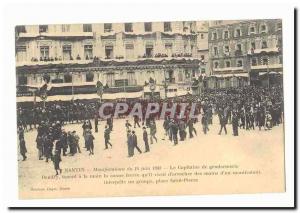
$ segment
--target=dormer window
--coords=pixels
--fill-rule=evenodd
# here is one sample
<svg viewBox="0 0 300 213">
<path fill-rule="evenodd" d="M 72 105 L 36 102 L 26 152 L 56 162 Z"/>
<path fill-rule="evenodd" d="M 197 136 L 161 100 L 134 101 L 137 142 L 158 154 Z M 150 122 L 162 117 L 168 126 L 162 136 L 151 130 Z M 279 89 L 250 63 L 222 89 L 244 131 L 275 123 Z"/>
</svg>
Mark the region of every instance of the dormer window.
<svg viewBox="0 0 300 213">
<path fill-rule="evenodd" d="M 225 64 L 225 65 L 227 68 L 231 66 L 230 61 L 226 61 Z"/>
</svg>

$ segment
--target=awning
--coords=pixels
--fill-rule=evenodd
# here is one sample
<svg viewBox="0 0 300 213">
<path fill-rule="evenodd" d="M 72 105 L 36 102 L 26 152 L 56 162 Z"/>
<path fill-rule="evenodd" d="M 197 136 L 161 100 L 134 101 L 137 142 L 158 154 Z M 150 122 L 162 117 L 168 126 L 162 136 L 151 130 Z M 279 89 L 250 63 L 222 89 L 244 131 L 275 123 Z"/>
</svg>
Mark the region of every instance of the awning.
<svg viewBox="0 0 300 213">
<path fill-rule="evenodd" d="M 272 71 L 268 73 L 270 74 L 271 75 L 280 75 L 283 73 L 279 72 L 276 72 Z M 268 72 L 260 72 L 259 74 L 260 76 L 268 74 L 266 73 Z"/>
</svg>

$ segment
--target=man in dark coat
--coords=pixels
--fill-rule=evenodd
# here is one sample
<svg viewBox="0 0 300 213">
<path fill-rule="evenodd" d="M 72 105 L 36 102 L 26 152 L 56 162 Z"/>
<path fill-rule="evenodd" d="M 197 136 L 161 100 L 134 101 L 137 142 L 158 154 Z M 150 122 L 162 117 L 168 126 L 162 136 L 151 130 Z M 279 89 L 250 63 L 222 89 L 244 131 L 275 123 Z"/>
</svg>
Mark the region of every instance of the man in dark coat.
<svg viewBox="0 0 300 213">
<path fill-rule="evenodd" d="M 136 148 L 140 154 L 142 153 L 141 149 L 138 147 L 137 142 L 137 136 L 135 135 L 135 131 L 132 131 L 132 135 L 130 136 L 132 141 L 133 147 L 134 148 Z"/>
<path fill-rule="evenodd" d="M 232 122 L 233 134 L 234 136 L 238 136 L 238 125 L 239 119 L 237 113 L 238 112 L 233 111 L 232 116 Z"/>
<path fill-rule="evenodd" d="M 225 134 L 227 134 L 226 123 L 227 123 L 226 118 L 223 113 L 222 111 L 219 112 L 219 115 L 220 127 L 221 125 L 219 133 L 217 134 L 221 135 L 223 128 L 225 132 Z"/>
<path fill-rule="evenodd" d="M 99 114 L 95 113 L 94 118 L 95 131 L 97 134 L 98 130 L 98 115 Z"/>
<path fill-rule="evenodd" d="M 110 145 L 112 148 L 112 144 L 109 142 L 110 138 L 110 134 L 111 130 L 110 129 L 106 124 L 104 132 L 105 145 L 105 149 L 108 149 L 108 145 Z"/>
<path fill-rule="evenodd" d="M 136 124 L 139 128 L 140 126 L 139 121 L 139 117 L 136 115 L 134 115 L 134 128 L 136 128 Z"/>
<path fill-rule="evenodd" d="M 203 112 L 201 121 L 203 128 L 204 135 L 205 133 L 206 135 L 208 130 L 209 132 L 208 123 L 209 123 L 208 119 L 207 115 L 208 117 L 208 115 L 204 113 Z"/>
<path fill-rule="evenodd" d="M 148 134 L 146 128 L 147 127 L 143 127 L 143 138 L 145 145 L 145 152 L 149 152 L 150 150 L 148 140 Z"/>
<path fill-rule="evenodd" d="M 134 154 L 134 148 L 132 139 L 131 135 L 131 131 L 129 129 L 127 132 L 127 139 L 128 153 L 128 157 L 132 157 Z"/>
<path fill-rule="evenodd" d="M 44 147 L 43 142 L 43 136 L 39 136 L 38 134 L 36 141 L 36 146 L 38 150 L 38 156 L 39 160 L 43 160 L 42 155 L 43 157 L 43 145 Z"/>
</svg>

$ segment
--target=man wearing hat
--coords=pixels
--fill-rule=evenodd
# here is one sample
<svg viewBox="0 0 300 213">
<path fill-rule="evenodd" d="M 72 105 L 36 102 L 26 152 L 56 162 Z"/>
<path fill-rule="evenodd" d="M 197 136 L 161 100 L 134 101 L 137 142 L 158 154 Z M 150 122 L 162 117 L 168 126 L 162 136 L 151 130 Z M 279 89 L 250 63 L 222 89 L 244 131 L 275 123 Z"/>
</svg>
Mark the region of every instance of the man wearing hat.
<svg viewBox="0 0 300 213">
<path fill-rule="evenodd" d="M 132 157 L 134 154 L 134 148 L 132 139 L 131 134 L 131 130 L 128 130 L 127 133 L 127 138 L 128 152 L 128 157 Z"/>
<path fill-rule="evenodd" d="M 138 147 L 137 142 L 137 136 L 135 135 L 135 131 L 132 131 L 132 135 L 130 136 L 132 141 L 133 146 L 133 150 L 135 147 L 141 155 L 142 152 L 141 149 Z"/>
</svg>

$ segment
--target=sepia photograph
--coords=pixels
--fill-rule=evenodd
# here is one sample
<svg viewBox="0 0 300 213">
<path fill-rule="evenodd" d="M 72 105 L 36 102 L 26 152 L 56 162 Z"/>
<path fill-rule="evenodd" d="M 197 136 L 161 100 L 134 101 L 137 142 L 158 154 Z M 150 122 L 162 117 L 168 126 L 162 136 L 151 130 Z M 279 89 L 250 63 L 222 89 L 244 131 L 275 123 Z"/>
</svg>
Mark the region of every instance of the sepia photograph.
<svg viewBox="0 0 300 213">
<path fill-rule="evenodd" d="M 237 20 L 168 21 L 148 22 L 101 23 L 20 25 L 15 26 L 16 94 L 17 139 L 19 199 L 92 197 L 224 194 L 241 194 L 285 192 L 284 115 L 283 79 L 284 73 L 282 30 L 284 26 L 281 19 L 243 19 Z"/>
</svg>

